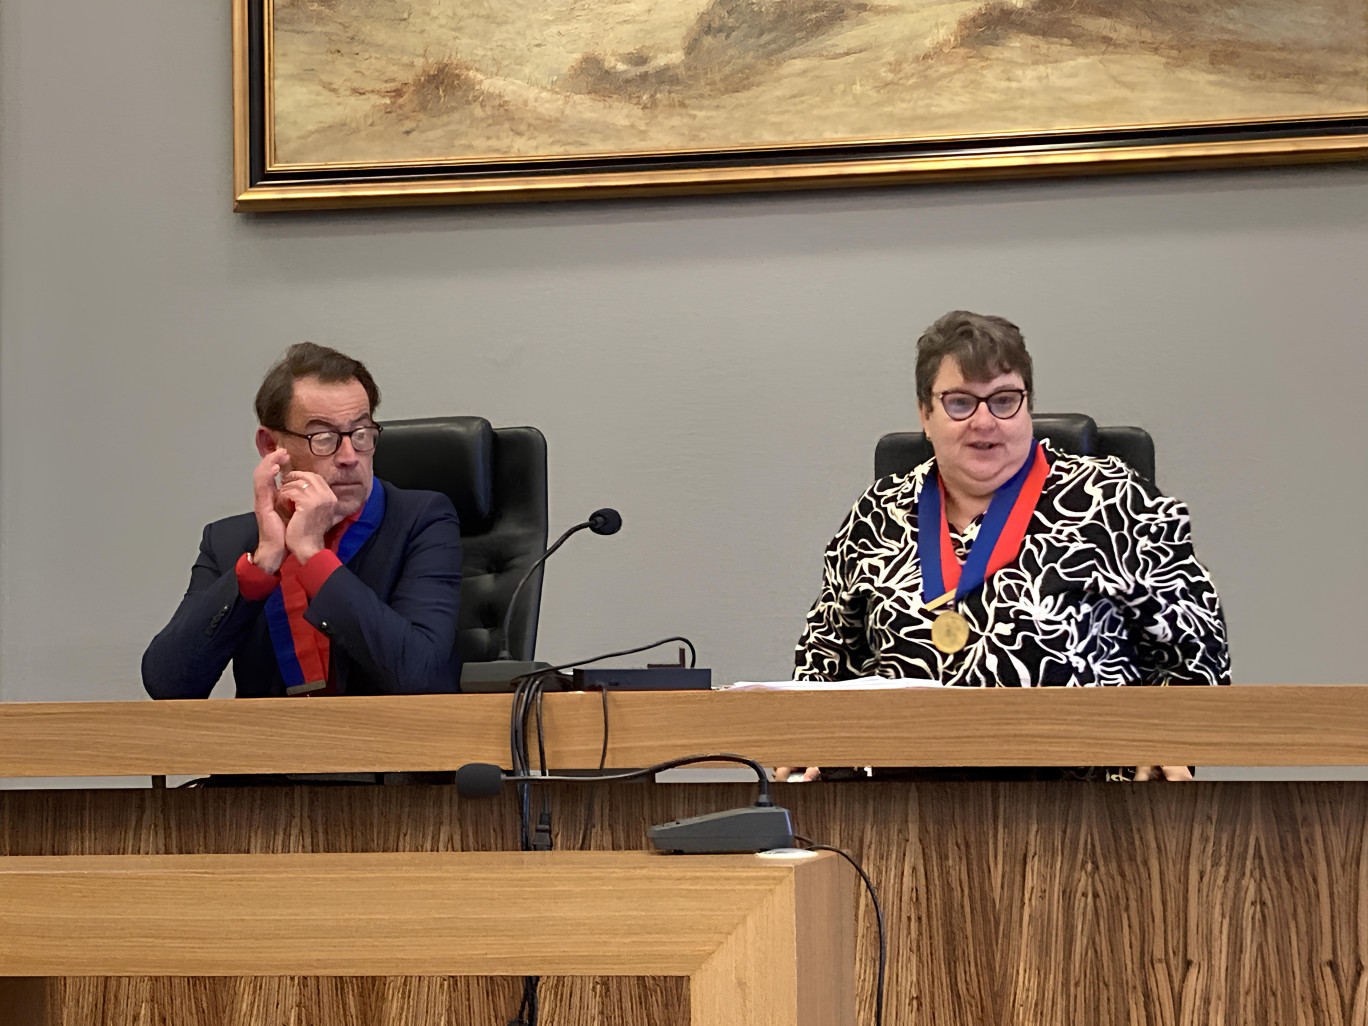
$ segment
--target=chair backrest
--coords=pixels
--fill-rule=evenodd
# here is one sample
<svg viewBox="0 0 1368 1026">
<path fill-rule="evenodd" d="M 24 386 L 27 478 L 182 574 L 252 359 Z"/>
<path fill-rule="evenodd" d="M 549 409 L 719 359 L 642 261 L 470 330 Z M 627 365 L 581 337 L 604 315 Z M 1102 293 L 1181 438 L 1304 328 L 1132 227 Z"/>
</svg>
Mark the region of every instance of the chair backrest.
<svg viewBox="0 0 1368 1026">
<path fill-rule="evenodd" d="M 1081 414 L 1032 414 L 1035 438 L 1048 438 L 1057 449 L 1075 455 L 1098 456 L 1116 456 L 1149 481 L 1155 483 L 1155 454 L 1153 440 L 1143 428 L 1129 426 L 1099 427 L 1091 417 Z M 875 457 L 875 479 L 892 474 L 905 474 L 933 456 L 931 444 L 922 432 L 898 432 L 884 435 L 877 443 Z"/>
<path fill-rule="evenodd" d="M 518 579 L 546 549 L 548 526 L 546 442 L 540 431 L 531 427 L 493 428 L 483 417 L 459 416 L 383 422 L 383 435 L 375 456 L 375 475 L 398 487 L 439 491 L 451 498 L 460 518 L 464 557 L 457 645 L 464 662 L 494 661 L 503 643 L 503 620 Z M 526 584 L 510 624 L 508 649 L 514 659 L 529 660 L 534 656 L 541 591 L 540 573 Z"/>
</svg>

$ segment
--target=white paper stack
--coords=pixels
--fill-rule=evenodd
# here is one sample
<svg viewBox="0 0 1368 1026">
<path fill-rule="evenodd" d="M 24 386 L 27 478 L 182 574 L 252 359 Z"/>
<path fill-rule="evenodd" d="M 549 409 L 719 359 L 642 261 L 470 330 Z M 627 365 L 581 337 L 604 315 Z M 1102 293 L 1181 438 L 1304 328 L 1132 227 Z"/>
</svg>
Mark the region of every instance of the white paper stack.
<svg viewBox="0 0 1368 1026">
<path fill-rule="evenodd" d="M 732 691 L 834 691 L 884 689 L 937 688 L 944 686 L 938 682 L 927 680 L 891 679 L 874 676 L 851 680 L 833 681 L 807 680 L 794 680 L 767 682 L 739 682 L 717 690 Z"/>
</svg>

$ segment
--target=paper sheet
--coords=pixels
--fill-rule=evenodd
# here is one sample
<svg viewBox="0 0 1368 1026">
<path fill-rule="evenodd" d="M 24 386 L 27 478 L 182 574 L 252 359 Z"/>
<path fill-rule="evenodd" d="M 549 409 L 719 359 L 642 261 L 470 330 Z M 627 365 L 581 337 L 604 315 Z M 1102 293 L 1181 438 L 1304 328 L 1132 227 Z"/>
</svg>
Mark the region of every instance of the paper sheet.
<svg viewBox="0 0 1368 1026">
<path fill-rule="evenodd" d="M 926 680 L 891 679 L 874 676 L 851 680 L 831 681 L 792 680 L 768 682 L 738 682 L 718 690 L 731 691 L 857 691 L 881 689 L 938 688 L 944 686 L 938 682 Z"/>
</svg>

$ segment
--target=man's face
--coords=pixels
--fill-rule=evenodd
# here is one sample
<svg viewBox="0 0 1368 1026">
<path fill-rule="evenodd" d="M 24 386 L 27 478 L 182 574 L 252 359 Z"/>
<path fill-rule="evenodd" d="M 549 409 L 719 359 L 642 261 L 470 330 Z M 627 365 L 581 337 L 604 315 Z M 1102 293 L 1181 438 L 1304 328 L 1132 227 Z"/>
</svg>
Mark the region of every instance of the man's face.
<svg viewBox="0 0 1368 1026">
<path fill-rule="evenodd" d="M 1004 389 L 1024 389 L 1023 379 L 1015 372 L 995 377 L 987 381 L 966 381 L 957 360 L 948 356 L 942 360 L 933 388 L 930 408 L 920 410 L 923 429 L 933 446 L 941 474 L 954 487 L 969 495 L 980 496 L 990 494 L 1007 481 L 1022 465 L 1030 448 L 1032 421 L 1025 401 L 1012 417 L 1000 420 L 992 415 L 986 403 L 978 405 L 973 414 L 964 420 L 956 421 L 948 416 L 942 404 L 942 395 L 947 392 L 967 393 L 977 398 L 985 398 Z"/>
<path fill-rule="evenodd" d="M 357 453 L 349 437 L 342 438 L 335 452 L 328 456 L 315 456 L 311 450 L 308 439 L 301 436 L 318 432 L 347 432 L 359 427 L 373 424 L 368 396 L 362 384 L 354 379 L 343 382 L 325 383 L 310 375 L 295 381 L 292 400 L 286 418 L 287 433 L 270 432 L 276 444 L 286 449 L 290 457 L 290 469 L 318 474 L 326 481 L 338 499 L 338 514 L 342 517 L 353 515 L 363 508 L 373 485 L 373 452 Z"/>
</svg>

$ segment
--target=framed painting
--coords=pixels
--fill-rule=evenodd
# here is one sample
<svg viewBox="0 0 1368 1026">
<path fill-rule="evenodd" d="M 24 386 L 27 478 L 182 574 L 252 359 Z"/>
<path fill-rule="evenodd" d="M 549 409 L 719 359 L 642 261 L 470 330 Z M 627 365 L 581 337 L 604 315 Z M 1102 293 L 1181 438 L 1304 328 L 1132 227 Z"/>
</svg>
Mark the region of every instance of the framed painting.
<svg viewBox="0 0 1368 1026">
<path fill-rule="evenodd" d="M 1368 0 L 233 0 L 235 193 L 237 210 L 566 198 L 1051 175 L 1260 163 L 1364 159 L 1368 154 Z"/>
</svg>

